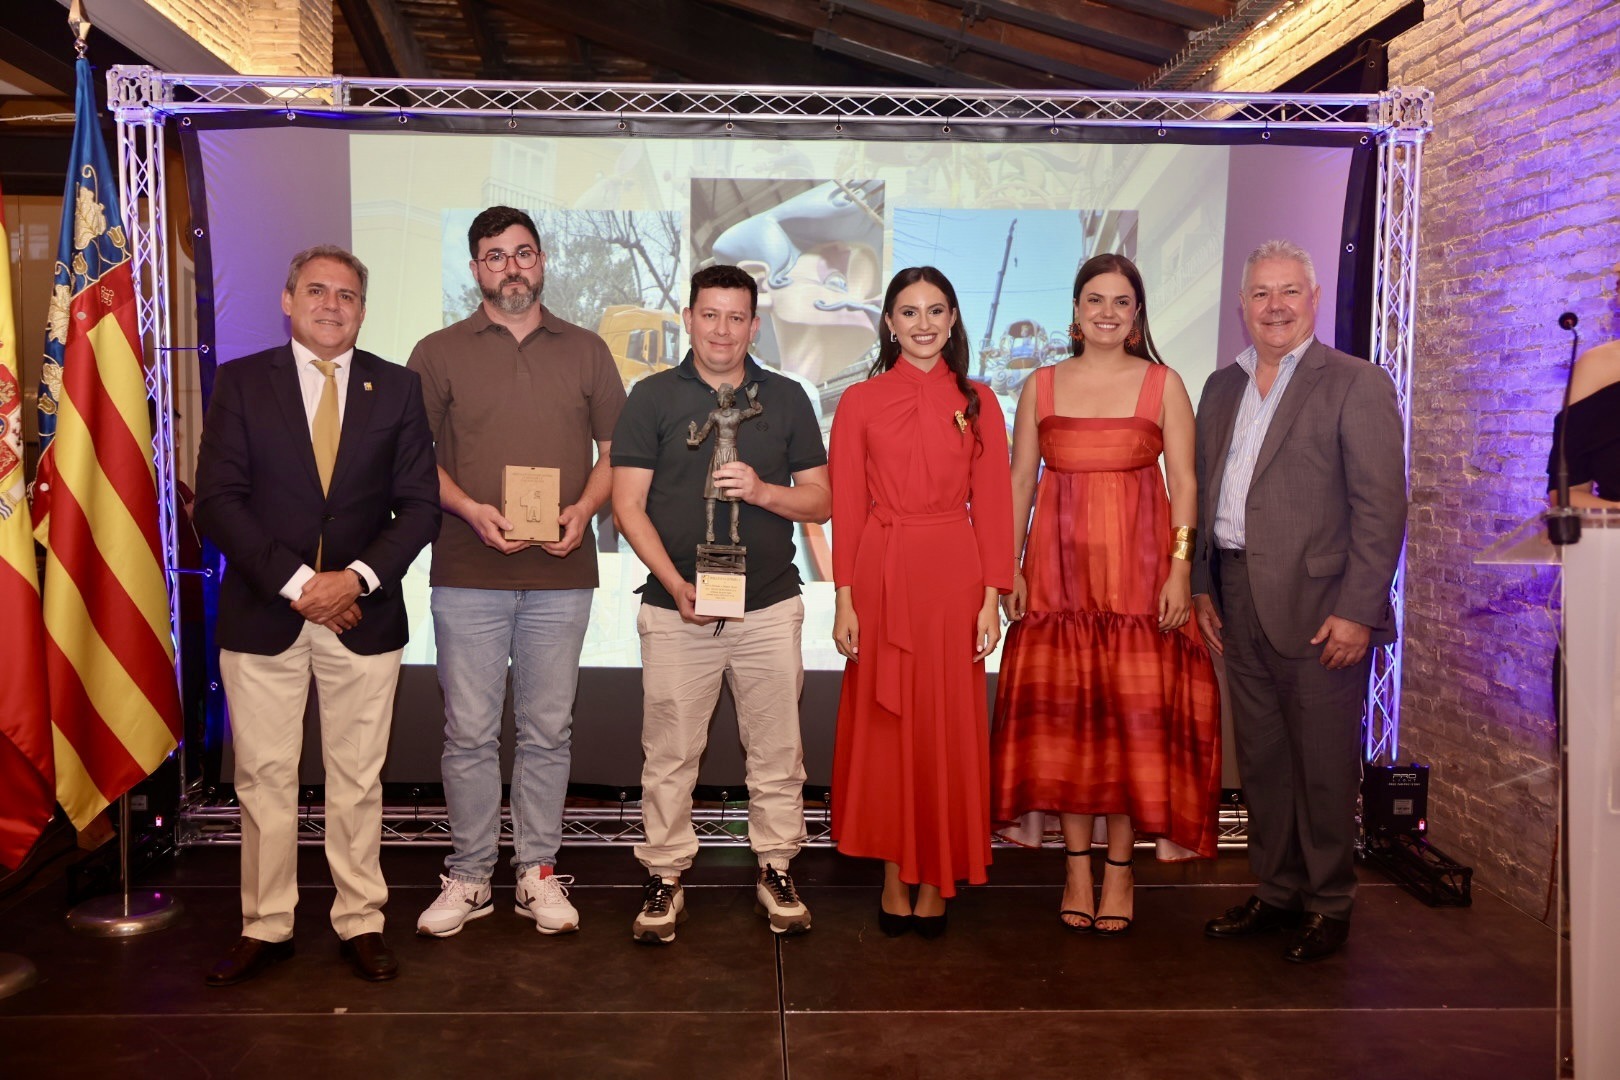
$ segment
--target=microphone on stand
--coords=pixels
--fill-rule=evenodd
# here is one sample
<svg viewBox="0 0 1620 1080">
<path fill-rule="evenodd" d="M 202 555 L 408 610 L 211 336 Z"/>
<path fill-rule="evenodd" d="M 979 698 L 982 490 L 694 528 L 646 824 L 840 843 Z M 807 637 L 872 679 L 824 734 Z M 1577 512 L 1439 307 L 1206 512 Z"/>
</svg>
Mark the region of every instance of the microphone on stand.
<svg viewBox="0 0 1620 1080">
<path fill-rule="evenodd" d="M 1579 344 L 1578 317 L 1574 312 L 1564 312 L 1557 319 L 1559 328 L 1571 333 L 1571 358 L 1566 380 L 1561 419 L 1558 426 L 1555 506 L 1544 515 L 1550 542 L 1555 545 L 1564 546 L 1578 542 L 1581 534 L 1581 513 L 1570 505 L 1568 467 L 1566 448 L 1573 372 Z"/>
</svg>

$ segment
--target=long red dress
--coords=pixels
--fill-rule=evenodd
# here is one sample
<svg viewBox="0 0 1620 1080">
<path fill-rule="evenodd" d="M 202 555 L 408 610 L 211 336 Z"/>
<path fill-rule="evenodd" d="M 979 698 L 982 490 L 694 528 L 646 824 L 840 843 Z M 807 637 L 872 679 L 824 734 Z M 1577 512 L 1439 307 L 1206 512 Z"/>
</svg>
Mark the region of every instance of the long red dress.
<svg viewBox="0 0 1620 1080">
<path fill-rule="evenodd" d="M 1032 812 L 1129 815 L 1138 834 L 1164 838 L 1184 850 L 1169 857 L 1215 856 L 1220 774 L 1219 698 L 1212 663 L 1192 621 L 1167 634 L 1157 630 L 1158 595 L 1170 569 L 1171 528 L 1169 503 L 1158 462 L 1164 446 L 1158 419 L 1168 368 L 1152 364 L 1145 375 L 1134 416 L 1113 418 L 1078 418 L 1053 415 L 1053 367 L 1035 373 L 1039 442 L 1044 465 L 1023 565 L 1029 594 L 1028 613 L 1007 632 L 998 684 L 993 739 L 993 819 L 1003 827 Z"/>
<path fill-rule="evenodd" d="M 973 383 L 980 399 L 979 438 L 954 419 L 966 403 L 943 360 L 925 373 L 901 359 L 891 370 L 847 390 L 839 402 L 831 434 L 830 467 L 833 502 L 833 561 L 836 586 L 849 586 L 858 622 L 858 661 L 846 664 L 836 733 L 832 796 L 832 834 L 842 853 L 896 862 L 904 882 L 935 884 L 946 898 L 955 894 L 956 882 L 984 883 L 990 858 L 988 717 L 984 663 L 973 662 L 975 625 L 987 586 L 1009 592 L 1012 576 L 1010 469 L 1004 415 L 989 388 Z"/>
</svg>

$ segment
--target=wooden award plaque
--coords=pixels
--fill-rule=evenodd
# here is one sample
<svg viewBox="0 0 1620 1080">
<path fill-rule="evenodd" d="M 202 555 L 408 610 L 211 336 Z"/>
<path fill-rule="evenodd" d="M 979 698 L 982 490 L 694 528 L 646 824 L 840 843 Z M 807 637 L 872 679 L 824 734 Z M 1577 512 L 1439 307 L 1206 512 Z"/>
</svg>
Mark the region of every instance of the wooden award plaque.
<svg viewBox="0 0 1620 1080">
<path fill-rule="evenodd" d="M 560 540 L 559 512 L 560 508 L 560 473 L 558 469 L 547 467 L 528 467 L 507 465 L 504 470 L 502 488 L 502 513 L 514 526 L 503 534 L 508 540 L 550 542 Z"/>
</svg>

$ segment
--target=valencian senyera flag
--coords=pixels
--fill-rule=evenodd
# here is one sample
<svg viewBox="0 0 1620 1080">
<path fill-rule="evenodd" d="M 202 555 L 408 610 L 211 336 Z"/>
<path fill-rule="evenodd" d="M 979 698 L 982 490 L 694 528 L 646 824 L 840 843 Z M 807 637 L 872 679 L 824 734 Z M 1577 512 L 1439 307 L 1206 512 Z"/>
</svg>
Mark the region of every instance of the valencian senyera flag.
<svg viewBox="0 0 1620 1080">
<path fill-rule="evenodd" d="M 26 495 L 23 455 L 23 407 L 10 280 L 9 235 L 0 212 L 0 625 L 5 626 L 4 645 L 0 647 L 0 867 L 19 867 L 54 812 L 55 798 L 52 742 L 45 683 L 45 644 L 30 513 Z"/>
<path fill-rule="evenodd" d="M 110 168 L 98 121 L 90 65 L 78 60 L 75 124 L 49 315 L 39 405 L 41 456 L 32 503 L 36 537 L 48 551 L 43 586 L 47 671 L 58 802 L 81 830 L 106 806 L 152 772 L 177 745 L 180 718 L 152 457 L 152 442 L 129 239 L 121 225 L 116 174 Z"/>
</svg>

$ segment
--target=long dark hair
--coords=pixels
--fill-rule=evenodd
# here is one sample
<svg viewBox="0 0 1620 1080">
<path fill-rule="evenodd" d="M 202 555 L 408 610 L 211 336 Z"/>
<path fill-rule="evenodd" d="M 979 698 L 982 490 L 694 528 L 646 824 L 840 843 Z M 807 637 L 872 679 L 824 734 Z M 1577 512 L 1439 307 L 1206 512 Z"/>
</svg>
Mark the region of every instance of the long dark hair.
<svg viewBox="0 0 1620 1080">
<path fill-rule="evenodd" d="M 981 405 L 978 394 L 969 380 L 970 354 L 967 334 L 960 313 L 957 297 L 952 285 L 942 272 L 931 266 L 906 268 L 896 273 L 889 284 L 884 299 L 883 314 L 891 317 L 900 292 L 920 282 L 935 286 L 943 293 L 950 310 L 956 317 L 941 353 L 941 358 L 955 377 L 956 384 L 966 401 L 962 416 L 972 424 L 976 440 L 980 439 L 978 419 Z M 901 348 L 894 335 L 885 328 L 880 331 L 879 353 L 867 377 L 875 376 L 892 369 L 901 357 Z"/>
<path fill-rule="evenodd" d="M 1073 299 L 1077 302 L 1087 282 L 1105 273 L 1116 273 L 1125 277 L 1134 291 L 1138 304 L 1137 319 L 1141 332 L 1141 340 L 1134 344 L 1127 338 L 1124 350 L 1130 355 L 1162 365 L 1164 361 L 1159 356 L 1150 333 L 1144 286 L 1140 272 L 1131 260 L 1120 254 L 1106 253 L 1094 256 L 1082 265 L 1076 277 L 1073 292 Z M 1084 338 L 1075 332 L 1071 345 L 1076 356 L 1084 352 Z"/>
</svg>

